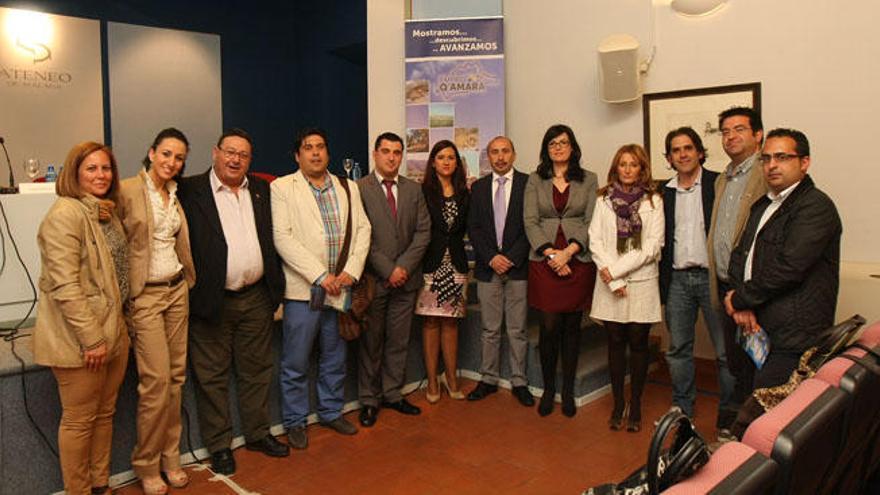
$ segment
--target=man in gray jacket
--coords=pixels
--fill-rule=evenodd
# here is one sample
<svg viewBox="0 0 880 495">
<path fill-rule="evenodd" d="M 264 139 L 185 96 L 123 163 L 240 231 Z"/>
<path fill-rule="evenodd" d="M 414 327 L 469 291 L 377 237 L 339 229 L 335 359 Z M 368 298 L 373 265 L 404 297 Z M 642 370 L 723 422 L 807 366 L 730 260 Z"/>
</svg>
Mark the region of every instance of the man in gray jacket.
<svg viewBox="0 0 880 495">
<path fill-rule="evenodd" d="M 379 405 L 409 415 L 420 415 L 420 409 L 407 401 L 400 393 L 404 381 L 413 310 L 418 289 L 422 286 L 421 261 L 430 239 L 430 219 L 420 185 L 398 174 L 403 155 L 403 142 L 400 136 L 386 131 L 376 139 L 374 149 L 375 172 L 357 181 L 364 207 L 372 226 L 372 237 L 367 262 L 367 276 L 376 277 L 376 293 L 368 311 L 368 329 L 360 337 L 359 358 L 359 397 L 362 407 L 359 417 L 360 424 L 368 428 L 377 422 Z"/>
</svg>

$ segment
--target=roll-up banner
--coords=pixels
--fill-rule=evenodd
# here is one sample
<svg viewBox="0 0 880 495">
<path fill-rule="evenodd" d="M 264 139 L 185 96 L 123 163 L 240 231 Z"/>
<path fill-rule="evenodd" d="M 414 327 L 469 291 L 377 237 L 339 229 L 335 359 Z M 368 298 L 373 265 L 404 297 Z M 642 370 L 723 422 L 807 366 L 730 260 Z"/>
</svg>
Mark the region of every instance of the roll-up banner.
<svg viewBox="0 0 880 495">
<path fill-rule="evenodd" d="M 503 28 L 503 17 L 420 20 L 407 21 L 405 29 L 406 47 L 406 86 L 405 90 L 406 122 L 407 176 L 420 181 L 424 174 L 426 163 L 431 147 L 440 140 L 449 140 L 455 143 L 465 163 L 468 176 L 471 180 L 491 171 L 485 151 L 489 139 L 504 134 L 505 104 Z"/>
</svg>

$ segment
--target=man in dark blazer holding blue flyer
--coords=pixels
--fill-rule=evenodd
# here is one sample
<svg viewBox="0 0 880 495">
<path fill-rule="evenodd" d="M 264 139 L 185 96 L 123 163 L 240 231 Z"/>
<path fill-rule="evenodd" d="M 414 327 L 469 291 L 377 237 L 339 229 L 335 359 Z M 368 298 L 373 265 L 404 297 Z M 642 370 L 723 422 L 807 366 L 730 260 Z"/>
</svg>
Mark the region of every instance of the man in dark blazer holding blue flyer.
<svg viewBox="0 0 880 495">
<path fill-rule="evenodd" d="M 479 400 L 497 391 L 500 372 L 501 324 L 505 324 L 509 341 L 510 361 L 510 380 L 514 396 L 525 406 L 534 406 L 534 399 L 528 389 L 526 374 L 526 361 L 528 345 L 527 330 L 527 289 L 529 245 L 523 223 L 524 190 L 529 176 L 513 169 L 516 156 L 513 142 L 503 135 L 492 139 L 487 146 L 487 155 L 493 171 L 473 184 L 468 223 L 468 234 L 475 252 L 476 263 L 474 268 L 482 319 L 482 378 L 477 387 L 467 395 L 468 400 Z"/>
<path fill-rule="evenodd" d="M 762 150 L 757 158 L 762 167 L 769 192 L 754 203 L 740 241 L 731 255 L 729 272 L 733 288 L 727 292 L 724 301 L 726 310 L 745 335 L 763 331 L 768 335 L 770 344 L 769 354 L 755 374 L 753 385 L 755 389 L 772 387 L 786 383 L 806 350 L 821 343 L 827 329 L 833 325 L 839 286 L 841 220 L 834 203 L 826 194 L 818 189 L 807 172 L 810 165 L 810 148 L 808 138 L 798 130 L 779 128 L 768 133 Z"/>
</svg>

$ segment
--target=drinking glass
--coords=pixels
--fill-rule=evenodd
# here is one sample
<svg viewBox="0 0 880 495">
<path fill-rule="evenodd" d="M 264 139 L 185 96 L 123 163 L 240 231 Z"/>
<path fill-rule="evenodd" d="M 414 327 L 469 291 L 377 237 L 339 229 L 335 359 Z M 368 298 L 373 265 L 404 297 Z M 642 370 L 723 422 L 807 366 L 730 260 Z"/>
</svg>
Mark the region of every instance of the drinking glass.
<svg viewBox="0 0 880 495">
<path fill-rule="evenodd" d="M 26 175 L 30 178 L 32 182 L 38 177 L 41 171 L 41 165 L 39 160 L 35 158 L 29 158 L 24 161 L 23 166 Z"/>
</svg>

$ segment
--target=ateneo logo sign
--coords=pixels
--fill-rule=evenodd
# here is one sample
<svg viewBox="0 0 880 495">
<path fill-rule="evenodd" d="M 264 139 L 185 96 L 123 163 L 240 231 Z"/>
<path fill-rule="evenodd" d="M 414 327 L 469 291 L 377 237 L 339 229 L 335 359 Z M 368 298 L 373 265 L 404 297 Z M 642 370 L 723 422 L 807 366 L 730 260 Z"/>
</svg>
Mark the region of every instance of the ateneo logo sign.
<svg viewBox="0 0 880 495">
<path fill-rule="evenodd" d="M 8 63 L 4 60 L 0 60 L 0 83 L 8 87 L 26 87 L 40 89 L 59 89 L 72 83 L 73 75 L 69 72 L 51 67 L 52 51 L 50 45 L 53 33 L 52 18 L 46 14 L 21 10 L 7 9 L 5 18 L 3 42 L 7 45 L 3 51 L 7 54 L 12 54 L 15 61 L 25 59 L 31 62 L 23 67 L 20 63 Z"/>
<path fill-rule="evenodd" d="M 19 36 L 16 39 L 15 43 L 18 48 L 31 54 L 34 64 L 45 61 L 51 58 L 51 50 L 47 45 L 34 41 L 30 41 Z"/>
</svg>

